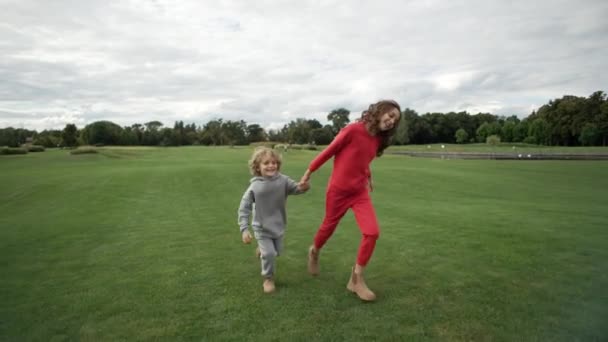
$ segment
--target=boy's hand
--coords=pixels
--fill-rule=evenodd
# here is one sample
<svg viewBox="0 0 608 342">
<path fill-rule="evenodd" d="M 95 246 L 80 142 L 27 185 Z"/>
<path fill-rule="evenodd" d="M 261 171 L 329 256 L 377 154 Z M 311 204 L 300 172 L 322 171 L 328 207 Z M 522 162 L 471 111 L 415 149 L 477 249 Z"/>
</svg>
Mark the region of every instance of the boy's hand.
<svg viewBox="0 0 608 342">
<path fill-rule="evenodd" d="M 297 189 L 302 192 L 308 191 L 310 188 L 310 183 L 308 182 L 301 182 L 297 184 Z"/>
<path fill-rule="evenodd" d="M 368 191 L 371 192 L 373 191 L 373 183 L 371 178 L 369 178 L 368 181 L 367 188 L 368 186 Z"/>
<path fill-rule="evenodd" d="M 252 238 L 248 230 L 246 230 L 242 232 L 242 240 L 244 244 L 250 244 L 252 240 Z"/>
</svg>

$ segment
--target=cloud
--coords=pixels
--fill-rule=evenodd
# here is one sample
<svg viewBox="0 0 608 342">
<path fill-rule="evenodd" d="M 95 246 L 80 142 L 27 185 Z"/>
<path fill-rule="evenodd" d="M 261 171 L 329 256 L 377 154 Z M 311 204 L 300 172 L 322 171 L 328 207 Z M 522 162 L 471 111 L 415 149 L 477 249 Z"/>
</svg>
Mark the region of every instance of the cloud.
<svg viewBox="0 0 608 342">
<path fill-rule="evenodd" d="M 355 117 L 373 101 L 390 97 L 421 113 L 463 110 L 525 116 L 538 106 L 565 94 L 587 96 L 608 84 L 607 68 L 608 42 L 608 4 L 600 0 L 515 1 L 502 3 L 477 0 L 458 2 L 432 1 L 255 1 L 224 1 L 216 2 L 147 0 L 74 2 L 66 0 L 42 2 L 32 0 L 4 1 L 0 18 L 0 127 L 23 125 L 33 129 L 60 128 L 71 122 L 81 126 L 97 120 L 111 120 L 122 125 L 158 120 L 171 127 L 176 119 L 201 125 L 213 118 L 242 120 L 274 129 L 298 117 L 314 118 L 325 124 L 328 111 L 345 106 Z"/>
</svg>

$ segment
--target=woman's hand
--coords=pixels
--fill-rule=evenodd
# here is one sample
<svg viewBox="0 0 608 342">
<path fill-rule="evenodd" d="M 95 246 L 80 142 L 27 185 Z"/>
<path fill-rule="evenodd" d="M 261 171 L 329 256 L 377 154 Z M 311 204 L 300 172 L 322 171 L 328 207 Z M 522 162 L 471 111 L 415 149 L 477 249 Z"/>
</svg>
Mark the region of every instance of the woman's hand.
<svg viewBox="0 0 608 342">
<path fill-rule="evenodd" d="M 300 184 L 307 183 L 309 183 L 311 174 L 310 170 L 307 169 L 303 176 L 302 177 L 300 181 Z"/>
</svg>

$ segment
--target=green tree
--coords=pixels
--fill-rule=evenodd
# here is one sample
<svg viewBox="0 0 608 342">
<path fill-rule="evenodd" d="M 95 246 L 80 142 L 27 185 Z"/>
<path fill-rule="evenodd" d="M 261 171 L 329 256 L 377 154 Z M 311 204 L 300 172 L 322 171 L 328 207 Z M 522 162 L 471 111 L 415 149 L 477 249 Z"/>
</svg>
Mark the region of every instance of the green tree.
<svg viewBox="0 0 608 342">
<path fill-rule="evenodd" d="M 78 130 L 75 124 L 67 124 L 63 130 L 62 133 L 62 137 L 63 145 L 69 147 L 73 147 L 77 145 Z"/>
<path fill-rule="evenodd" d="M 132 125 L 131 124 L 131 129 L 134 134 L 135 134 L 136 138 L 136 143 L 133 145 L 139 145 L 143 144 L 144 125 L 137 123 Z"/>
<path fill-rule="evenodd" d="M 333 139 L 333 133 L 330 125 L 325 127 L 312 129 L 310 132 L 309 142 L 313 144 L 320 145 L 328 145 Z"/>
<path fill-rule="evenodd" d="M 580 134 L 579 139 L 581 145 L 588 146 L 592 146 L 598 144 L 600 136 L 601 136 L 600 131 L 596 124 L 592 123 L 586 123 L 583 127 Z"/>
<path fill-rule="evenodd" d="M 394 144 L 399 145 L 403 145 L 408 144 L 410 140 L 409 135 L 409 124 L 408 120 L 403 116 L 405 115 L 401 115 L 401 118 L 398 125 L 394 136 L 393 139 Z"/>
<path fill-rule="evenodd" d="M 495 135 L 491 135 L 486 138 L 486 143 L 493 146 L 498 145 L 501 141 L 500 137 L 499 136 L 494 134 Z"/>
<path fill-rule="evenodd" d="M 286 125 L 281 129 L 270 129 L 268 132 L 268 138 L 270 141 L 281 142 L 286 142 L 288 141 L 287 134 L 287 125 Z"/>
<path fill-rule="evenodd" d="M 528 138 L 523 141 L 536 144 L 543 145 L 549 145 L 549 144 L 551 138 L 550 133 L 551 135 L 550 127 L 548 123 L 545 119 L 541 118 L 536 118 L 531 123 L 529 127 Z"/>
<path fill-rule="evenodd" d="M 335 135 L 350 122 L 349 115 L 350 115 L 350 111 L 344 108 L 339 108 L 331 111 L 327 116 L 327 120 L 332 123 L 332 127 L 333 135 Z"/>
<path fill-rule="evenodd" d="M 515 128 L 517 124 L 516 122 L 511 120 L 507 120 L 502 127 L 501 133 L 500 136 L 502 137 L 502 141 L 507 142 L 513 142 L 514 140 L 514 134 Z"/>
<path fill-rule="evenodd" d="M 247 129 L 247 138 L 249 143 L 259 142 L 261 141 L 265 141 L 267 140 L 267 136 L 265 130 L 258 124 L 252 124 L 247 126 L 246 131 Z"/>
<path fill-rule="evenodd" d="M 151 121 L 144 124 L 146 128 L 146 130 L 151 131 L 158 131 L 163 125 L 161 122 L 157 121 Z"/>
<path fill-rule="evenodd" d="M 602 143 L 600 143 L 604 146 L 606 146 L 608 142 L 608 101 L 605 97 L 604 100 L 600 107 L 600 111 L 594 121 L 598 128 Z"/>
<path fill-rule="evenodd" d="M 310 120 L 307 120 L 302 118 L 298 118 L 294 121 L 291 121 L 287 126 L 287 139 L 289 143 L 302 144 L 309 143 L 310 139 L 311 124 Z"/>
<path fill-rule="evenodd" d="M 125 126 L 127 127 L 123 127 L 122 134 L 121 133 L 120 143 L 121 145 L 130 146 L 138 145 L 139 143 L 138 137 L 137 134 L 136 129 L 133 128 L 133 126 Z"/>
<path fill-rule="evenodd" d="M 490 125 L 488 122 L 484 122 L 477 128 L 476 133 L 477 141 L 480 142 L 485 142 L 487 137 L 490 135 Z"/>
<path fill-rule="evenodd" d="M 456 142 L 460 144 L 468 142 L 469 136 L 465 129 L 461 128 L 456 131 L 455 136 Z"/>
<path fill-rule="evenodd" d="M 224 142 L 224 136 L 222 130 L 223 119 L 217 119 L 216 120 L 212 120 L 206 123 L 203 127 L 201 133 L 201 143 L 205 145 L 222 145 Z"/>
<path fill-rule="evenodd" d="M 159 145 L 162 146 L 179 146 L 180 144 L 180 140 L 181 138 L 179 130 L 168 128 L 170 127 L 165 127 L 160 130 L 159 133 L 160 140 Z"/>
<path fill-rule="evenodd" d="M 247 140 L 246 133 L 247 126 L 246 122 L 242 120 L 238 121 L 233 121 L 229 120 L 222 123 L 221 128 L 222 134 L 224 138 L 226 144 L 233 145 L 243 145 L 247 144 Z"/>
<path fill-rule="evenodd" d="M 86 126 L 83 130 L 83 137 L 86 143 L 93 145 L 99 144 L 108 145 L 116 145 L 120 143 L 120 139 L 122 134 L 122 127 L 112 122 L 108 121 L 98 121 L 90 124 Z"/>
<path fill-rule="evenodd" d="M 172 134 L 172 138 L 168 139 L 171 141 L 171 146 L 178 146 L 185 145 L 186 143 L 186 136 L 185 129 L 183 121 L 180 120 L 175 122 Z M 162 139 L 165 139 L 164 135 Z"/>
<path fill-rule="evenodd" d="M 410 135 L 415 144 L 422 144 L 431 143 L 435 141 L 435 137 L 431 125 L 427 121 L 424 116 L 417 117 L 413 122 L 411 126 L 412 126 L 412 135 Z"/>
<path fill-rule="evenodd" d="M 515 142 L 523 142 L 526 137 L 527 137 L 528 131 L 528 122 L 525 120 L 523 120 L 518 123 L 517 123 L 513 129 L 513 137 L 512 141 Z"/>
<path fill-rule="evenodd" d="M 159 130 L 163 125 L 160 121 L 151 121 L 144 124 L 146 128 L 143 135 L 143 141 L 144 145 L 154 146 L 159 145 L 160 141 L 160 137 Z"/>
<path fill-rule="evenodd" d="M 34 140 L 34 145 L 39 145 L 50 148 L 59 146 L 61 141 L 61 137 L 62 131 L 58 130 L 44 130 L 36 136 Z"/>
<path fill-rule="evenodd" d="M 11 127 L 7 127 L 7 128 L 0 129 L 0 147 L 5 146 L 13 147 L 17 147 L 20 145 L 17 136 L 16 131 L 15 129 Z"/>
</svg>

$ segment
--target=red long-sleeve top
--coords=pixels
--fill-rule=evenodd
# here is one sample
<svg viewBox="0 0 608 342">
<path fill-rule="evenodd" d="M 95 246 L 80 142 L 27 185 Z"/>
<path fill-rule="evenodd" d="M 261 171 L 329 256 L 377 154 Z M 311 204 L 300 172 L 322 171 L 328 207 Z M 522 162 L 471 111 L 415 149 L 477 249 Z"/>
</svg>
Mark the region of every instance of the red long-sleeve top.
<svg viewBox="0 0 608 342">
<path fill-rule="evenodd" d="M 369 178 L 371 174 L 369 166 L 375 157 L 379 146 L 381 142 L 381 138 L 370 134 L 367 130 L 363 122 L 356 122 L 346 126 L 341 130 L 328 147 L 319 154 L 309 165 L 309 170 L 313 172 L 320 168 L 327 160 L 334 156 L 334 161 L 333 170 L 327 187 L 349 192 L 356 192 L 366 188 Z"/>
</svg>

